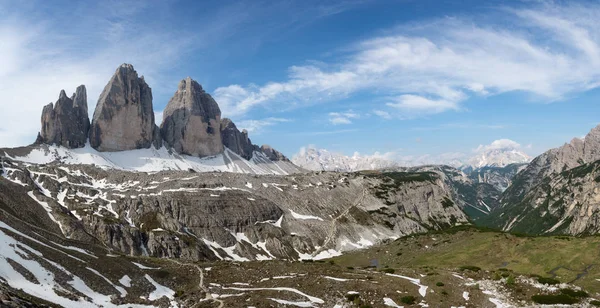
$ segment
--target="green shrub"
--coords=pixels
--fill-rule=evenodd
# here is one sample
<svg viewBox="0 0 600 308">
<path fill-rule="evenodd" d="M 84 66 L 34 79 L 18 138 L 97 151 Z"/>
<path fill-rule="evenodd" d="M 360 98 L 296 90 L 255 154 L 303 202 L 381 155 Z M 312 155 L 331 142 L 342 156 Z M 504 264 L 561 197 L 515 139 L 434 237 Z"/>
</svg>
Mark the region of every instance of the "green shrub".
<svg viewBox="0 0 600 308">
<path fill-rule="evenodd" d="M 544 304 L 548 305 L 563 304 L 571 305 L 579 302 L 579 300 L 568 295 L 564 294 L 557 294 L 555 295 L 535 295 L 531 297 L 532 301 L 538 304 Z"/>
<path fill-rule="evenodd" d="M 463 271 L 467 270 L 475 272 L 477 272 L 481 271 L 481 268 L 476 266 L 472 266 L 467 265 L 463 266 L 462 266 L 458 269 L 462 271 Z"/>
<path fill-rule="evenodd" d="M 395 272 L 395 270 L 391 268 L 386 268 L 382 270 L 382 272 L 390 274 L 394 274 Z"/>
<path fill-rule="evenodd" d="M 437 281 L 436 286 L 441 287 L 445 285 L 443 282 L 438 282 Z"/>
<path fill-rule="evenodd" d="M 596 300 L 592 300 L 590 303 L 590 304 L 595 306 L 600 307 L 600 301 Z"/>
<path fill-rule="evenodd" d="M 448 292 L 444 290 L 441 292 L 442 295 L 447 296 L 448 294 Z"/>
<path fill-rule="evenodd" d="M 350 293 L 352 294 L 347 294 L 346 297 L 349 302 L 353 302 L 358 299 L 360 298 L 360 294 L 356 293 Z"/>
<path fill-rule="evenodd" d="M 447 197 L 443 197 L 445 198 L 442 201 L 442 207 L 445 208 L 453 207 L 454 206 L 454 202 L 448 198 Z"/>
<path fill-rule="evenodd" d="M 515 284 L 515 277 L 512 275 L 510 275 L 506 280 L 506 284 L 510 286 L 516 285 Z"/>
<path fill-rule="evenodd" d="M 416 297 L 412 296 L 405 296 L 401 298 L 400 301 L 405 304 L 410 305 L 414 304 L 416 301 Z"/>
<path fill-rule="evenodd" d="M 561 284 L 559 283 L 561 282 L 553 278 L 545 277 L 538 277 L 538 282 L 542 284 L 555 285 Z"/>
<path fill-rule="evenodd" d="M 589 297 L 588 293 L 582 290 L 578 291 L 570 289 L 560 289 L 561 293 L 572 297 L 575 298 L 585 298 Z"/>
<path fill-rule="evenodd" d="M 348 266 L 347 269 L 350 270 L 354 270 L 354 267 L 350 266 Z"/>
</svg>

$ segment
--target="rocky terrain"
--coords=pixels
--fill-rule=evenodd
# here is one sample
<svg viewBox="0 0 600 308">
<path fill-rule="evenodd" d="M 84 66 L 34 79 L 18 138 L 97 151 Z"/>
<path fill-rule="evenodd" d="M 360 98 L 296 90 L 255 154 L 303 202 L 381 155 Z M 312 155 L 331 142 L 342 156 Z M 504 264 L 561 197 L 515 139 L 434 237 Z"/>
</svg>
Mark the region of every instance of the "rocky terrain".
<svg viewBox="0 0 600 308">
<path fill-rule="evenodd" d="M 462 171 L 466 173 L 471 180 L 477 183 L 486 183 L 491 185 L 501 192 L 504 192 L 512 183 L 513 178 L 521 171 L 527 167 L 527 164 L 523 164 L 513 163 L 515 164 L 510 164 L 503 167 L 488 166 L 479 168 L 471 168 L 473 167 L 462 168 Z"/>
<path fill-rule="evenodd" d="M 585 234 L 596 234 L 600 229 L 597 212 L 600 202 L 599 196 L 600 188 L 597 171 L 598 161 L 600 157 L 600 126 L 595 128 L 583 139 L 574 139 L 569 143 L 559 148 L 550 150 L 537 157 L 513 178 L 512 183 L 503 194 L 498 208 L 488 217 L 481 222 L 485 225 L 509 231 L 537 234 L 557 233 L 578 235 Z"/>
<path fill-rule="evenodd" d="M 584 139 L 574 138 L 571 142 L 566 144 L 559 148 L 552 149 L 535 158 L 526 168 L 515 177 L 514 184 L 508 190 L 505 198 L 506 203 L 523 198 L 526 193 L 533 187 L 541 183 L 544 178 L 566 171 L 587 163 L 591 163 L 600 159 L 600 126 L 597 126 L 589 132 Z"/>
<path fill-rule="evenodd" d="M 465 203 L 439 174 L 433 172 L 380 174 L 376 173 L 315 173 L 280 176 L 222 173 L 193 173 L 185 171 L 172 171 L 149 173 L 106 170 L 86 165 L 64 165 L 60 164 L 32 165 L 4 157 L 2 165 L 4 179 L 23 186 L 30 198 L 46 206 L 52 219 L 56 222 L 55 231 L 73 239 L 83 239 L 91 235 L 104 244 L 121 253 L 139 256 L 169 257 L 193 260 L 210 260 L 225 259 L 240 260 L 321 258 L 339 254 L 344 251 L 370 246 L 382 240 L 467 223 L 469 219 L 460 206 Z"/>
<path fill-rule="evenodd" d="M 347 305 L 350 289 L 340 288 L 339 282 L 354 281 L 348 288 L 361 289 L 362 299 L 372 301 L 376 307 L 401 283 L 412 290 L 413 282 L 377 274 L 376 287 L 368 272 L 352 273 L 340 268 L 323 268 L 324 264 L 305 263 L 333 257 L 407 235 L 468 224 L 468 217 L 460 206 L 467 203 L 448 183 L 454 180 L 435 168 L 411 172 L 390 172 L 338 173 L 322 172 L 286 175 L 264 175 L 223 172 L 162 171 L 150 173 L 76 164 L 67 164 L 55 159 L 43 164 L 22 161 L 19 152 L 32 154 L 31 149 L 8 149 L 1 151 L 0 204 L 3 208 L 0 225 L 9 249 L 1 252 L 6 263 L 0 266 L 0 277 L 6 281 L 6 304 L 16 306 L 26 302 L 32 305 L 56 304 L 71 307 L 77 303 L 92 306 L 187 306 L 201 300 L 206 307 L 220 306 L 239 307 L 239 298 L 257 306 L 297 303 L 310 306 Z M 243 262 L 241 273 L 234 264 L 221 262 Z M 317 290 L 313 287 L 316 279 L 322 287 Z M 195 261 L 205 262 L 206 266 L 192 265 Z M 418 277 L 414 271 L 406 274 Z"/>
</svg>

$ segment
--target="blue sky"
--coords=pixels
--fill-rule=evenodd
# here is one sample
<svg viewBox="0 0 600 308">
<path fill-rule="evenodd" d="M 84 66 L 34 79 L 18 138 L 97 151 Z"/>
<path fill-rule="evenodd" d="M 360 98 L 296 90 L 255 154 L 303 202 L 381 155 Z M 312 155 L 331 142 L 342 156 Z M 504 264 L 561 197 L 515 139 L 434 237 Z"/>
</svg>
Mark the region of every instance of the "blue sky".
<svg viewBox="0 0 600 308">
<path fill-rule="evenodd" d="M 60 1 L 0 1 L 0 147 L 31 144 L 39 128 L 39 119 L 43 105 L 56 100 L 61 89 L 72 92 L 79 83 L 88 86 L 88 102 L 92 110 L 102 89 L 120 63 L 132 63 L 153 89 L 155 110 L 159 114 L 175 91 L 178 81 L 188 76 L 197 80 L 220 104 L 224 117 L 231 117 L 240 127 L 249 129 L 251 139 L 257 144 L 269 144 L 290 156 L 308 144 L 344 153 L 383 154 L 399 159 L 424 156 L 469 155 L 479 146 L 501 139 L 511 139 L 520 144 L 520 149 L 533 156 L 585 134 L 600 121 L 600 32 L 600 5 L 594 2 L 556 1 L 447 1 L 440 0 L 388 1 Z"/>
</svg>

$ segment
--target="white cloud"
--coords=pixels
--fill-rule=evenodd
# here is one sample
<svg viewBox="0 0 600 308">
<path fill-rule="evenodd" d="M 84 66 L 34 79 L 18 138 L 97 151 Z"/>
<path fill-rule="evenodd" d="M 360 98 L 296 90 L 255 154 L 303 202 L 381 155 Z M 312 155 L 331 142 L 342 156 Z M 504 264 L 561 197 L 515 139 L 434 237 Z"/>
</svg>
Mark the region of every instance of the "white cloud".
<svg viewBox="0 0 600 308">
<path fill-rule="evenodd" d="M 357 119 L 360 118 L 360 115 L 356 113 L 351 110 L 349 110 L 345 112 L 333 112 L 329 113 L 329 122 L 333 124 L 334 125 L 347 124 L 351 124 L 353 119 Z"/>
<path fill-rule="evenodd" d="M 518 143 L 512 140 L 508 139 L 500 139 L 492 142 L 491 144 L 487 145 L 479 145 L 474 151 L 479 153 L 480 152 L 486 152 L 492 150 L 516 150 L 521 149 L 521 145 Z"/>
<path fill-rule="evenodd" d="M 270 117 L 270 118 L 261 119 L 257 120 L 245 120 L 239 121 L 236 125 L 240 130 L 245 129 L 250 133 L 254 133 L 256 134 L 262 132 L 266 127 L 273 126 L 279 123 L 290 122 L 291 120 L 283 118 Z"/>
<path fill-rule="evenodd" d="M 373 110 L 373 114 L 374 114 L 384 119 L 388 120 L 392 118 L 391 114 L 389 112 L 381 110 Z"/>
<path fill-rule="evenodd" d="M 386 104 L 389 106 L 400 110 L 405 112 L 412 113 L 438 113 L 453 109 L 457 111 L 458 107 L 457 102 L 454 102 L 441 99 L 439 100 L 434 100 L 426 98 L 421 96 L 415 95 L 401 95 L 395 99 L 396 102 Z"/>
<path fill-rule="evenodd" d="M 289 108 L 342 99 L 362 91 L 370 91 L 372 96 L 393 97 L 393 101 L 378 109 L 392 115 L 401 116 L 405 114 L 428 114 L 461 109 L 464 101 L 472 96 L 497 94 L 518 91 L 530 93 L 533 99 L 548 102 L 559 100 L 571 95 L 597 87 L 600 83 L 600 35 L 597 31 L 600 26 L 600 5 L 595 4 L 558 6 L 538 3 L 522 10 L 499 9 L 500 20 L 490 18 L 467 20 L 456 18 L 447 18 L 411 27 L 399 27 L 387 35 L 359 42 L 349 54 L 338 57 L 342 62 L 324 63 L 317 65 L 291 66 L 288 80 L 269 83 L 263 86 L 252 85 L 245 87 L 238 85 L 220 88 L 216 91 L 218 100 L 236 95 L 235 99 L 229 99 L 226 113 L 243 114 L 258 106 L 284 105 Z"/>
</svg>

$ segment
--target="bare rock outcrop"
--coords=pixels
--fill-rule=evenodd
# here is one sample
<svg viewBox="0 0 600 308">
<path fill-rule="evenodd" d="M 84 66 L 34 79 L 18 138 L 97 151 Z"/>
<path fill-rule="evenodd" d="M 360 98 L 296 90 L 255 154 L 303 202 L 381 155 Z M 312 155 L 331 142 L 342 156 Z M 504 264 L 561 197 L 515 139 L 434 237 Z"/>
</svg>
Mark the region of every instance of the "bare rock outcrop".
<svg viewBox="0 0 600 308">
<path fill-rule="evenodd" d="M 143 76 L 139 77 L 131 64 L 123 64 L 117 70 L 101 94 L 93 118 L 90 131 L 90 145 L 100 151 L 121 151 L 145 148 L 149 148 L 153 143 L 157 144 L 155 130 L 154 113 L 152 103 L 152 93 L 151 89 L 144 80 Z"/>
<path fill-rule="evenodd" d="M 251 141 L 248 137 L 248 131 L 244 129 L 240 132 L 234 123 L 228 118 L 221 119 L 221 136 L 223 145 L 235 153 L 248 160 L 252 158 L 253 152 L 259 150 L 258 146 L 253 145 Z"/>
<path fill-rule="evenodd" d="M 525 169 L 517 174 L 513 180 L 514 185 L 511 185 L 503 196 L 503 203 L 515 203 L 521 200 L 524 196 L 531 189 L 542 182 L 545 177 L 552 176 L 587 163 L 591 163 L 600 159 L 600 125 L 590 131 L 583 139 L 577 138 L 559 148 L 552 149 L 535 158 Z"/>
<path fill-rule="evenodd" d="M 201 157 L 216 155 L 223 152 L 223 144 L 221 138 L 220 120 L 221 112 L 217 103 L 210 95 L 203 90 L 200 84 L 188 77 L 180 82 L 177 90 L 167 105 L 163 113 L 163 122 L 161 126 L 161 134 L 166 145 L 172 148 L 178 153 Z"/>
<path fill-rule="evenodd" d="M 263 152 L 270 160 L 275 161 L 288 161 L 290 160 L 286 157 L 280 152 L 272 148 L 271 146 L 267 145 L 262 145 L 260 148 L 261 152 Z"/>
<path fill-rule="evenodd" d="M 43 108 L 41 119 L 41 129 L 36 141 L 37 144 L 46 144 L 63 146 L 69 148 L 79 148 L 85 146 L 90 126 L 87 103 L 87 95 L 85 86 L 80 85 L 70 99 L 63 89 L 60 93 L 58 101 L 54 104 L 50 103 Z"/>
</svg>

